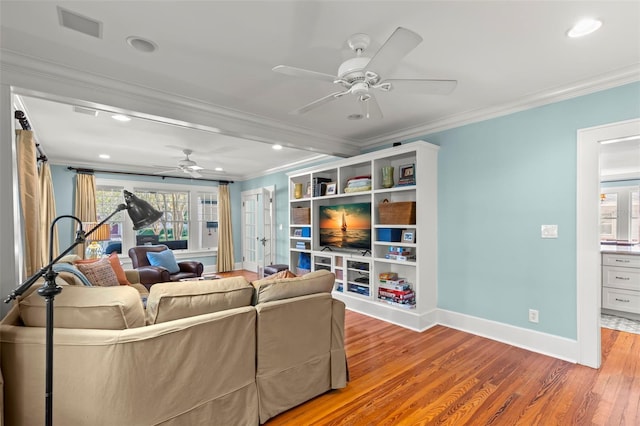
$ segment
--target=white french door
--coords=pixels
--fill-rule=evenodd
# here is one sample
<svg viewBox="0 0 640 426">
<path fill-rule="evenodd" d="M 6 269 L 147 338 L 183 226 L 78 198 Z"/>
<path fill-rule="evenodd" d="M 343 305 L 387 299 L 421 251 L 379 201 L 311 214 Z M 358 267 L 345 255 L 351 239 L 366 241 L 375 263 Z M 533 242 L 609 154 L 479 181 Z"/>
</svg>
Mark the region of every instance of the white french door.
<svg viewBox="0 0 640 426">
<path fill-rule="evenodd" d="M 242 192 L 241 196 L 242 202 L 242 239 L 243 269 L 256 272 L 263 277 L 264 266 L 272 264 L 275 259 L 275 230 L 273 224 L 274 212 L 273 212 L 275 188 L 273 186 Z"/>
</svg>

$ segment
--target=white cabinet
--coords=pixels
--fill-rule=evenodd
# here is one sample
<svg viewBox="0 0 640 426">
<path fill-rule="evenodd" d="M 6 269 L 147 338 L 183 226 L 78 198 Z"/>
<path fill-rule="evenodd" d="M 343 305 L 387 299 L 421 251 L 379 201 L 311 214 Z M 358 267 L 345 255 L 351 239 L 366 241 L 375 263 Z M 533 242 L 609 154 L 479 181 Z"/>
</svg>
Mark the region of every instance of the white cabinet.
<svg viewBox="0 0 640 426">
<path fill-rule="evenodd" d="M 610 254 L 603 254 L 602 283 L 602 307 L 625 313 L 640 314 L 640 255 Z"/>
<path fill-rule="evenodd" d="M 434 324 L 437 299 L 437 159 L 438 147 L 423 141 L 419 141 L 289 173 L 290 215 L 290 266 L 292 270 L 300 270 L 300 262 L 310 260 L 310 269 L 329 269 L 337 275 L 333 296 L 344 301 L 348 308 L 416 330 L 423 330 Z M 381 289 L 380 274 L 396 275 L 410 285 L 411 293 L 402 302 L 394 303 L 389 298 L 389 292 Z M 381 214 L 381 203 L 413 205 L 415 219 L 393 214 L 390 218 L 387 209 Z M 364 212 L 360 212 L 368 227 L 359 229 L 359 239 L 355 244 L 349 232 L 358 227 L 345 211 L 357 205 Z M 334 219 L 349 224 L 341 229 L 337 224 L 335 232 L 328 230 L 325 221 L 330 213 L 339 216 L 335 211 L 340 208 L 346 219 Z M 383 168 L 394 170 L 394 181 L 391 187 L 383 182 Z M 414 177 L 413 181 L 405 179 L 409 173 Z M 300 228 L 306 228 L 304 236 L 300 236 Z"/>
</svg>

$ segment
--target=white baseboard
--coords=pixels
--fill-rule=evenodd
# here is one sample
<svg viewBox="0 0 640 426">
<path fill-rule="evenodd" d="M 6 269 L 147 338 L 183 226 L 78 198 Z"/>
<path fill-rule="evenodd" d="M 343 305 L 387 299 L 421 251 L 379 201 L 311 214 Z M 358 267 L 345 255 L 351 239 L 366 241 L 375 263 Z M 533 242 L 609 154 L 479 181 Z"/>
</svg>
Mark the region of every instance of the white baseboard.
<svg viewBox="0 0 640 426">
<path fill-rule="evenodd" d="M 445 310 L 437 309 L 437 322 L 441 325 L 459 330 L 538 353 L 577 364 L 579 349 L 577 340 L 569 339 L 519 327 Z"/>
</svg>

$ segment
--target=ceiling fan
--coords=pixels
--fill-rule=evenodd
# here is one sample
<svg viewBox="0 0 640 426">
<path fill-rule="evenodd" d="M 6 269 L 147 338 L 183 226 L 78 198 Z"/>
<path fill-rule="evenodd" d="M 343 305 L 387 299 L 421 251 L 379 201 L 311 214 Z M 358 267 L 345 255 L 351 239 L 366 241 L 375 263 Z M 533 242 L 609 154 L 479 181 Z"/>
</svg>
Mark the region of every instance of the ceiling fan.
<svg viewBox="0 0 640 426">
<path fill-rule="evenodd" d="M 203 167 L 197 165 L 197 163 L 188 157 L 194 152 L 189 149 L 183 149 L 182 151 L 185 155 L 184 159 L 179 160 L 176 167 L 172 169 L 159 172 L 155 172 L 154 174 L 159 174 L 178 171 L 181 171 L 195 178 L 202 178 L 203 176 L 199 172 L 199 170 L 203 170 Z"/>
<path fill-rule="evenodd" d="M 330 82 L 341 86 L 341 90 L 327 95 L 291 112 L 291 114 L 303 114 L 320 106 L 347 95 L 352 95 L 356 97 L 361 106 L 364 118 L 382 118 L 382 113 L 374 95 L 375 91 L 389 92 L 394 89 L 405 90 L 421 94 L 436 94 L 441 95 L 448 94 L 454 90 L 457 84 L 457 80 L 409 79 L 389 79 L 384 77 L 393 70 L 399 61 L 418 45 L 422 42 L 422 36 L 408 29 L 399 26 L 375 54 L 371 58 L 364 53 L 370 43 L 370 36 L 361 33 L 352 35 L 348 41 L 349 47 L 355 52 L 356 56 L 347 60 L 340 65 L 336 76 L 314 71 L 283 65 L 274 66 L 273 71 L 295 77 L 308 78 Z"/>
</svg>

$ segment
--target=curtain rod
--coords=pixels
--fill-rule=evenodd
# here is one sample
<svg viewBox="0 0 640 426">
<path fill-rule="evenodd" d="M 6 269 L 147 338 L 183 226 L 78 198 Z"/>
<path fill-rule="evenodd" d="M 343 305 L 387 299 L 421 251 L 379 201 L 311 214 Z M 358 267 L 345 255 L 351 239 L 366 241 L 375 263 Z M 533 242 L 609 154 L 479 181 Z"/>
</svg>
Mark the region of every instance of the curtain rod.
<svg viewBox="0 0 640 426">
<path fill-rule="evenodd" d="M 31 126 L 24 112 L 20 110 L 16 110 L 14 114 L 14 119 L 18 120 L 23 130 L 32 130 Z M 35 143 L 36 148 L 38 152 L 37 161 L 48 161 L 47 157 L 42 150 L 39 143 Z"/>
<path fill-rule="evenodd" d="M 112 171 L 104 170 L 99 170 L 83 168 L 77 168 L 69 166 L 67 169 L 81 173 L 91 174 L 96 173 L 114 174 L 133 175 L 138 176 L 159 177 L 164 180 L 166 178 L 191 180 L 211 182 L 217 182 L 224 185 L 225 184 L 234 183 L 234 181 L 215 179 L 209 179 L 191 178 L 172 176 L 153 174 L 133 172 Z"/>
</svg>

